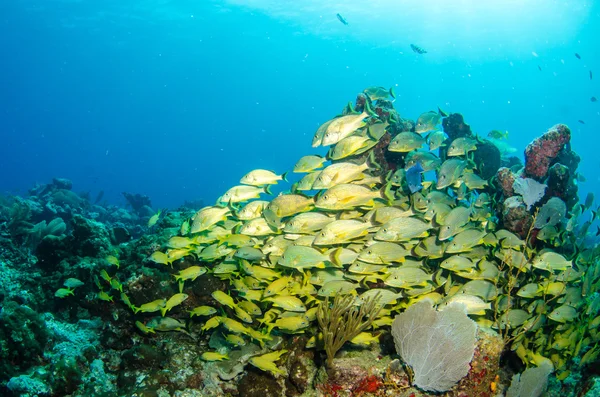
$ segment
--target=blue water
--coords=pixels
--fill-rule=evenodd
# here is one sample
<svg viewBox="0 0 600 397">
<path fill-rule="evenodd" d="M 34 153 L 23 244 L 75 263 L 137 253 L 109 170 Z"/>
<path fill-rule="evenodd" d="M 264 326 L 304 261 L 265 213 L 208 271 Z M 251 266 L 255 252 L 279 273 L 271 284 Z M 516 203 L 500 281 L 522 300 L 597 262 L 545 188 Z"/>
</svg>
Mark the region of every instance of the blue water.
<svg viewBox="0 0 600 397">
<path fill-rule="evenodd" d="M 580 190 L 600 192 L 597 151 L 600 128 L 600 102 L 591 103 L 591 96 L 600 97 L 599 5 L 591 1 L 371 1 L 353 1 L 334 6 L 322 1 L 227 1 L 17 0 L 0 2 L 0 130 L 3 138 L 0 147 L 0 192 L 22 194 L 35 183 L 45 183 L 57 176 L 73 179 L 75 191 L 105 192 L 105 199 L 122 204 L 121 191 L 150 195 L 155 207 L 174 207 L 189 199 L 212 202 L 248 170 L 260 167 L 282 172 L 290 169 L 301 155 L 325 152 L 310 148 L 311 137 L 318 125 L 339 113 L 344 105 L 369 85 L 395 86 L 398 98 L 395 104 L 402 117 L 416 119 L 421 112 L 438 108 L 462 113 L 473 130 L 485 136 L 490 129 L 509 130 L 511 145 L 522 151 L 531 140 L 558 122 L 571 126 L 573 148 L 583 159 L 579 170 L 588 178 Z M 412 42 L 429 51 L 420 56 L 409 49 Z M 336 19 L 338 11 L 350 22 L 346 27 Z M 590 69 L 598 75 L 589 79 Z"/>
</svg>

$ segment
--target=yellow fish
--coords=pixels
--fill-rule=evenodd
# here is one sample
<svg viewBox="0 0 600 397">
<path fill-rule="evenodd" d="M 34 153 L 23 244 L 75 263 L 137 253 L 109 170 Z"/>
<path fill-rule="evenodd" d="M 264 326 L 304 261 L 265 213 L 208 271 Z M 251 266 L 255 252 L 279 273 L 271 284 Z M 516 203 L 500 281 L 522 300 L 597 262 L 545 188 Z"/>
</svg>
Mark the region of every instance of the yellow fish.
<svg viewBox="0 0 600 397">
<path fill-rule="evenodd" d="M 146 303 L 135 309 L 134 311 L 137 315 L 138 312 L 149 312 L 147 313 L 161 311 L 161 309 L 165 307 L 166 303 L 166 299 L 159 299 L 151 302 Z"/>
<path fill-rule="evenodd" d="M 264 209 L 269 205 L 269 201 L 260 200 L 256 200 L 248 203 L 242 208 L 237 212 L 237 218 L 241 220 L 249 220 L 261 217 Z"/>
<path fill-rule="evenodd" d="M 363 121 L 369 116 L 367 105 L 361 114 L 352 114 L 339 117 L 332 120 L 332 121 L 328 126 L 322 141 L 322 146 L 327 146 L 338 143 L 341 140 L 350 135 L 358 129 L 363 127 L 367 124 Z"/>
<path fill-rule="evenodd" d="M 320 156 L 314 155 L 308 155 L 304 156 L 298 160 L 293 169 L 293 173 L 306 173 L 311 172 L 322 167 L 327 160 L 326 158 Z"/>
<path fill-rule="evenodd" d="M 193 281 L 198 277 L 206 273 L 207 272 L 207 268 L 206 267 L 196 266 L 192 266 L 180 271 L 179 274 L 173 275 L 174 276 L 176 281 L 192 280 Z"/>
<path fill-rule="evenodd" d="M 272 297 L 264 298 L 263 301 L 272 302 L 273 306 L 281 308 L 285 310 L 296 312 L 306 312 L 306 308 L 303 302 L 298 298 L 294 296 L 283 296 L 280 295 Z"/>
<path fill-rule="evenodd" d="M 110 255 L 105 258 L 109 264 L 111 264 L 117 267 L 118 270 L 120 267 L 120 262 L 118 258 L 112 255 Z"/>
<path fill-rule="evenodd" d="M 354 184 L 340 184 L 330 188 L 318 197 L 315 204 L 317 208 L 329 210 L 335 210 L 352 209 L 361 206 L 367 206 L 372 207 L 374 204 L 374 200 L 384 198 L 384 194 L 379 191 L 373 191 L 366 187 Z"/>
<path fill-rule="evenodd" d="M 234 309 L 236 305 L 232 297 L 224 292 L 219 290 L 215 290 L 211 295 L 215 300 L 223 305 L 230 307 L 232 309 Z"/>
<path fill-rule="evenodd" d="M 370 167 L 366 162 L 360 165 L 347 162 L 340 162 L 328 166 L 319 174 L 312 186 L 312 189 L 326 189 L 342 183 L 346 183 L 360 179 L 365 177 L 364 171 L 368 170 Z"/>
<path fill-rule="evenodd" d="M 64 288 L 60 288 L 55 292 L 54 296 L 60 298 L 64 298 L 70 295 L 74 295 L 74 293 L 72 289 Z"/>
<path fill-rule="evenodd" d="M 242 185 L 238 185 L 229 189 L 219 200 L 220 202 L 225 203 L 233 203 L 244 202 L 252 199 L 259 198 L 260 194 L 266 193 L 267 194 L 271 194 L 270 185 L 266 185 L 265 187 L 261 187 Z"/>
<path fill-rule="evenodd" d="M 226 220 L 231 211 L 230 207 L 213 206 L 209 207 L 206 207 L 198 211 L 192 218 L 192 223 L 190 229 L 190 233 L 198 233 L 211 228 L 211 227 L 219 222 Z"/>
<path fill-rule="evenodd" d="M 249 363 L 258 368 L 264 371 L 270 372 L 275 375 L 286 375 L 286 371 L 280 368 L 274 364 L 274 361 L 277 361 L 281 355 L 285 354 L 288 350 L 281 350 L 274 353 L 270 353 L 263 355 L 250 358 Z"/>
<path fill-rule="evenodd" d="M 368 234 L 368 230 L 374 226 L 369 222 L 365 222 L 357 220 L 337 220 L 326 225 L 315 237 L 313 244 L 317 246 L 339 244 L 348 242 L 352 240 Z"/>
<path fill-rule="evenodd" d="M 207 361 L 219 361 L 228 360 L 229 358 L 227 354 L 223 354 L 216 352 L 204 352 L 200 357 L 202 360 Z"/>
<path fill-rule="evenodd" d="M 147 224 L 148 228 L 150 228 L 154 226 L 158 221 L 160 217 L 162 211 L 160 210 L 158 210 L 158 212 L 150 217 Z"/>
<path fill-rule="evenodd" d="M 188 295 L 183 293 L 177 293 L 167 300 L 165 304 L 161 309 L 161 313 L 163 317 L 164 317 L 166 313 L 174 307 L 179 305 L 185 301 L 188 297 Z"/>
<path fill-rule="evenodd" d="M 199 306 L 189 311 L 191 319 L 194 316 L 209 316 L 216 313 L 216 309 L 210 306 Z"/>
<path fill-rule="evenodd" d="M 278 175 L 271 171 L 262 169 L 256 169 L 243 176 L 240 181 L 241 184 L 261 187 L 267 185 L 276 184 L 282 180 L 287 182 L 287 173 L 285 173 Z"/>
</svg>

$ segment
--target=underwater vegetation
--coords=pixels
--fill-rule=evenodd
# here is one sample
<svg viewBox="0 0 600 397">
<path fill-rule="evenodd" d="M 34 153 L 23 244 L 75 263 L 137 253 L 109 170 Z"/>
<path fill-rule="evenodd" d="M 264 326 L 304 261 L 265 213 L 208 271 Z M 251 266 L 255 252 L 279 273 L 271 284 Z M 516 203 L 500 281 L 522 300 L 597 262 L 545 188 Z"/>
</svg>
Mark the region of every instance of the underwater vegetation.
<svg viewBox="0 0 600 397">
<path fill-rule="evenodd" d="M 98 204 L 72 192 L 68 181 L 60 180 L 33 189 L 29 198 L 7 198 L 0 207 L 2 241 L 1 390 L 5 395 L 250 396 L 486 396 L 594 395 L 599 388 L 596 368 L 600 351 L 600 271 L 597 233 L 592 232 L 598 209 L 590 195 L 580 204 L 577 192 L 577 155 L 570 148 L 570 128 L 559 123 L 528 145 L 522 164 L 502 132 L 493 130 L 485 138 L 473 132 L 461 114 L 427 110 L 414 121 L 400 116 L 393 106 L 394 90 L 371 86 L 315 132 L 312 147 L 328 147 L 327 156 L 309 155 L 299 158 L 290 174 L 258 169 L 241 176 L 240 184 L 229 188 L 214 205 L 170 211 L 152 209 L 149 197 L 124 193 L 131 210 Z M 272 197 L 269 186 L 287 183 L 284 193 Z"/>
</svg>

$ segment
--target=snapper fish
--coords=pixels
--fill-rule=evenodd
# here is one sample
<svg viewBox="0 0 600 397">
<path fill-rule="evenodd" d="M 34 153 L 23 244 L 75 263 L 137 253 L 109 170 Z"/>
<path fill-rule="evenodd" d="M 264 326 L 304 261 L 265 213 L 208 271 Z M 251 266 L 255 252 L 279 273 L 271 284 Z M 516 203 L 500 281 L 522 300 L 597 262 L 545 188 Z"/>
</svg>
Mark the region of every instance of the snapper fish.
<svg viewBox="0 0 600 397">
<path fill-rule="evenodd" d="M 364 127 L 366 124 L 364 120 L 370 116 L 369 108 L 367 103 L 365 103 L 365 110 L 359 114 L 352 114 L 339 117 L 333 120 L 329 125 L 323 137 L 322 144 L 324 146 L 329 146 L 337 143 L 353 133 L 360 128 Z"/>
<path fill-rule="evenodd" d="M 410 131 L 406 131 L 400 133 L 393 138 L 388 147 L 388 150 L 392 152 L 410 152 L 417 149 L 421 148 L 425 142 L 425 138 L 418 134 Z"/>
<path fill-rule="evenodd" d="M 246 185 L 256 186 L 261 187 L 267 185 L 276 184 L 282 180 L 287 182 L 287 172 L 279 175 L 271 171 L 262 169 L 257 169 L 248 173 L 241 178 L 240 183 Z"/>
<path fill-rule="evenodd" d="M 389 89 L 379 86 L 375 86 L 373 87 L 369 87 L 364 90 L 363 89 L 363 93 L 367 95 L 372 101 L 383 99 L 388 99 L 389 97 L 396 98 L 395 93 L 393 87 Z"/>
<path fill-rule="evenodd" d="M 415 132 L 418 134 L 422 134 L 436 129 L 434 128 L 438 125 L 441 118 L 441 113 L 434 111 L 429 111 L 421 114 L 418 118 L 415 125 Z"/>
<path fill-rule="evenodd" d="M 427 141 L 429 146 L 429 150 L 432 151 L 446 145 L 444 143 L 447 137 L 445 133 L 442 131 L 438 130 L 430 133 L 427 138 Z"/>
</svg>

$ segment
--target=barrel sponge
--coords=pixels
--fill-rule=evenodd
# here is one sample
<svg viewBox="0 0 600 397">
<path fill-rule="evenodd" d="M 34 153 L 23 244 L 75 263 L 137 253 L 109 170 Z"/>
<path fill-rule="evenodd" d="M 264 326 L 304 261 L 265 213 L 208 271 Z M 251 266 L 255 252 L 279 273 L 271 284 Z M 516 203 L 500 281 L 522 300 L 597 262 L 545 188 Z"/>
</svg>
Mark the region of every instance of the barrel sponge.
<svg viewBox="0 0 600 397">
<path fill-rule="evenodd" d="M 467 316 L 466 309 L 462 303 L 452 303 L 446 306 L 441 311 L 437 311 L 430 300 L 425 299 L 414 304 L 402 313 L 397 315 L 392 325 L 392 333 L 397 351 L 406 364 L 410 366 L 414 373 L 413 383 L 423 390 L 435 392 L 443 392 L 449 390 L 462 378 L 467 375 L 470 369 L 470 363 L 473 358 L 476 344 L 477 324 Z"/>
</svg>

